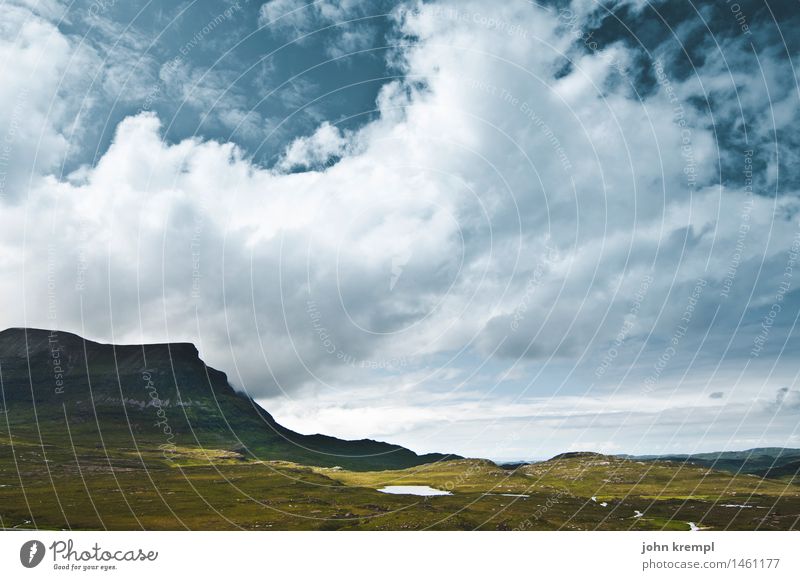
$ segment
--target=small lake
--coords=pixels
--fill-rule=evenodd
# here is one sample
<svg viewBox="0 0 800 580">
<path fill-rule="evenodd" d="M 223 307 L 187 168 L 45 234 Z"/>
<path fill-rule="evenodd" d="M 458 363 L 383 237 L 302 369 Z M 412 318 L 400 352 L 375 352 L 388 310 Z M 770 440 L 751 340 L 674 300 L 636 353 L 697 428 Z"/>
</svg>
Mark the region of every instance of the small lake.
<svg viewBox="0 0 800 580">
<path fill-rule="evenodd" d="M 451 495 L 451 492 L 437 489 L 427 486 L 387 486 L 377 490 L 380 492 L 390 494 L 414 495 L 421 496 L 430 496 Z"/>
</svg>

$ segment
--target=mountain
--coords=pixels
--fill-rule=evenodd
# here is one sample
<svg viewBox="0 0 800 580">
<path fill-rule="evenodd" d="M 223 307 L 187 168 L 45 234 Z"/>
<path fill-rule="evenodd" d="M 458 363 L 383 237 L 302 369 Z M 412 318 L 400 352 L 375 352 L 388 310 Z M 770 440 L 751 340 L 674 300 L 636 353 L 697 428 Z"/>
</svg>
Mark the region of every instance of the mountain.
<svg viewBox="0 0 800 580">
<path fill-rule="evenodd" d="M 749 474 L 772 478 L 776 477 L 796 475 L 800 467 L 800 449 L 773 447 L 765 447 L 739 451 L 713 452 L 708 453 L 664 455 L 624 456 L 629 458 L 644 461 L 666 461 L 677 462 L 736 473 Z"/>
<path fill-rule="evenodd" d="M 349 441 L 323 435 L 302 435 L 282 426 L 250 397 L 233 389 L 224 373 L 205 365 L 194 345 L 187 343 L 132 345 L 99 344 L 67 332 L 15 328 L 0 333 L 0 403 L 8 423 L 8 435 L 13 438 L 41 441 L 42 445 L 127 449 L 133 453 L 158 448 L 168 457 L 184 447 L 224 450 L 243 459 L 284 460 L 308 465 L 341 467 L 354 470 L 399 469 L 456 457 L 439 454 L 420 455 L 399 446 L 367 439 Z"/>
</svg>

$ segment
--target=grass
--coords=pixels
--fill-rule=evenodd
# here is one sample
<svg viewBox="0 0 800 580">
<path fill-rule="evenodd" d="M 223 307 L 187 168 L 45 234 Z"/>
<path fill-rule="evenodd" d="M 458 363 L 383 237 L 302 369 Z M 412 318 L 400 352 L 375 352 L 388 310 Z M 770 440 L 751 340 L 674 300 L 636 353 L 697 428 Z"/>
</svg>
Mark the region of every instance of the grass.
<svg viewBox="0 0 800 580">
<path fill-rule="evenodd" d="M 482 459 L 441 460 L 441 454 L 419 456 L 404 448 L 371 440 L 345 441 L 319 435 L 299 435 L 279 425 L 268 413 L 231 387 L 225 375 L 206 366 L 190 344 L 113 347 L 92 343 L 67 333 L 58 333 L 58 349 L 69 370 L 62 391 L 54 390 L 50 332 L 10 330 L 0 334 L 0 528 L 152 530 L 192 529 L 453 530 L 568 530 L 689 529 L 689 521 L 709 529 L 798 529 L 800 490 L 790 465 L 782 464 L 774 480 L 665 461 L 639 461 L 578 452 L 509 471 Z M 379 493 L 384 485 L 427 485 L 453 494 L 427 498 Z M 155 388 L 168 433 L 152 405 Z M 726 466 L 751 454 L 725 454 Z"/>
<path fill-rule="evenodd" d="M 111 451 L 95 447 L 73 449 L 51 443 L 44 446 L 33 440 L 5 437 L 0 442 L 0 526 L 7 528 L 154 530 L 192 529 L 309 530 L 420 530 L 424 529 L 485 530 L 521 529 L 688 530 L 690 521 L 709 529 L 797 529 L 800 512 L 800 487 L 786 481 L 761 479 L 666 462 L 647 463 L 599 456 L 551 460 L 507 471 L 485 460 L 456 460 L 391 471 L 357 472 L 332 468 L 309 467 L 283 461 L 257 461 L 228 450 L 180 446 L 169 462 L 154 444 Z M 424 485 L 454 492 L 450 496 L 425 497 L 384 494 L 376 490 L 386 485 Z M 722 506 L 743 503 L 760 507 L 741 509 Z M 523 494 L 529 497 L 510 497 L 499 494 Z M 633 517 L 637 509 L 645 515 Z"/>
</svg>

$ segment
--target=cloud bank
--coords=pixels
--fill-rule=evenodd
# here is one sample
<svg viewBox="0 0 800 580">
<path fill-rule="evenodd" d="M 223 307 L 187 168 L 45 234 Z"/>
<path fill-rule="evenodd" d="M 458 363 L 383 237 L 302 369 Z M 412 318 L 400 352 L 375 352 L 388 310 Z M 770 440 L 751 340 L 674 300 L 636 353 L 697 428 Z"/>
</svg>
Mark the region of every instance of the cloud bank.
<svg viewBox="0 0 800 580">
<path fill-rule="evenodd" d="M 376 118 L 353 129 L 326 118 L 312 131 L 289 140 L 273 166 L 263 166 L 240 144 L 197 137 L 164 140 L 165 120 L 146 109 L 121 121 L 97 160 L 62 176 L 57 168 L 79 139 L 86 64 L 105 69 L 51 18 L 16 3 L 5 7 L 0 45 L 5 83 L 0 88 L 0 129 L 6 137 L 0 240 L 2 326 L 55 327 L 118 342 L 192 340 L 209 363 L 228 372 L 236 386 L 262 399 L 291 427 L 344 435 L 380 435 L 424 450 L 446 448 L 456 452 L 516 459 L 566 447 L 652 451 L 658 445 L 691 451 L 685 432 L 712 423 L 703 444 L 716 448 L 762 441 L 796 442 L 795 358 L 796 272 L 800 246 L 797 190 L 781 165 L 796 154 L 791 128 L 797 121 L 797 88 L 788 48 L 768 21 L 750 35 L 726 33 L 695 41 L 699 19 L 689 19 L 654 47 L 637 36 L 603 38 L 601 32 L 619 15 L 583 1 L 562 8 L 525 3 L 445 2 L 400 4 L 393 9 L 388 67 L 397 74 L 383 83 L 375 104 Z M 288 23 L 301 33 L 353 17 L 351 3 L 270 1 L 262 6 L 260 24 Z M 686 68 L 684 43 L 702 44 L 710 56 Z M 523 433 L 513 444 L 504 439 L 509 431 Z M 228 80 L 205 75 L 222 90 Z M 179 99 L 206 98 L 191 90 Z M 249 114 L 244 100 L 234 110 Z"/>
</svg>

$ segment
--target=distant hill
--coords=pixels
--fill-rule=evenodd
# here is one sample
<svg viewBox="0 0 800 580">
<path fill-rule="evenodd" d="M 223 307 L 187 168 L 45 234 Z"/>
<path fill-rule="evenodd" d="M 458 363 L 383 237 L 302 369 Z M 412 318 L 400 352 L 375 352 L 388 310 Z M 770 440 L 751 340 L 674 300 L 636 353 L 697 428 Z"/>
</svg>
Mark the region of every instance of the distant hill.
<svg viewBox="0 0 800 580">
<path fill-rule="evenodd" d="M 623 456 L 628 458 L 643 461 L 667 461 L 683 463 L 736 473 L 749 474 L 772 478 L 797 475 L 800 468 L 800 449 L 772 447 L 766 447 L 739 451 L 716 452 L 692 454 Z"/>
<path fill-rule="evenodd" d="M 604 455 L 596 452 L 584 451 L 578 452 L 565 452 L 552 457 L 550 460 L 551 461 L 566 459 L 594 459 L 607 457 Z"/>
<path fill-rule="evenodd" d="M 787 477 L 800 479 L 800 459 L 795 459 L 797 460 L 788 461 L 780 465 L 775 466 L 768 469 L 763 473 L 763 477 L 768 478 L 776 478 Z"/>
<path fill-rule="evenodd" d="M 193 344 L 184 343 L 119 346 L 95 343 L 70 333 L 18 328 L 0 331 L 0 406 L 5 410 L 10 436 L 41 441 L 45 445 L 74 445 L 130 450 L 160 448 L 167 457 L 177 445 L 227 450 L 244 458 L 283 460 L 318 466 L 339 466 L 353 470 L 399 469 L 456 457 L 439 454 L 418 455 L 403 447 L 367 439 L 349 441 L 323 435 L 302 435 L 282 426 L 251 398 L 234 390 L 223 373 L 206 365 Z"/>
</svg>

